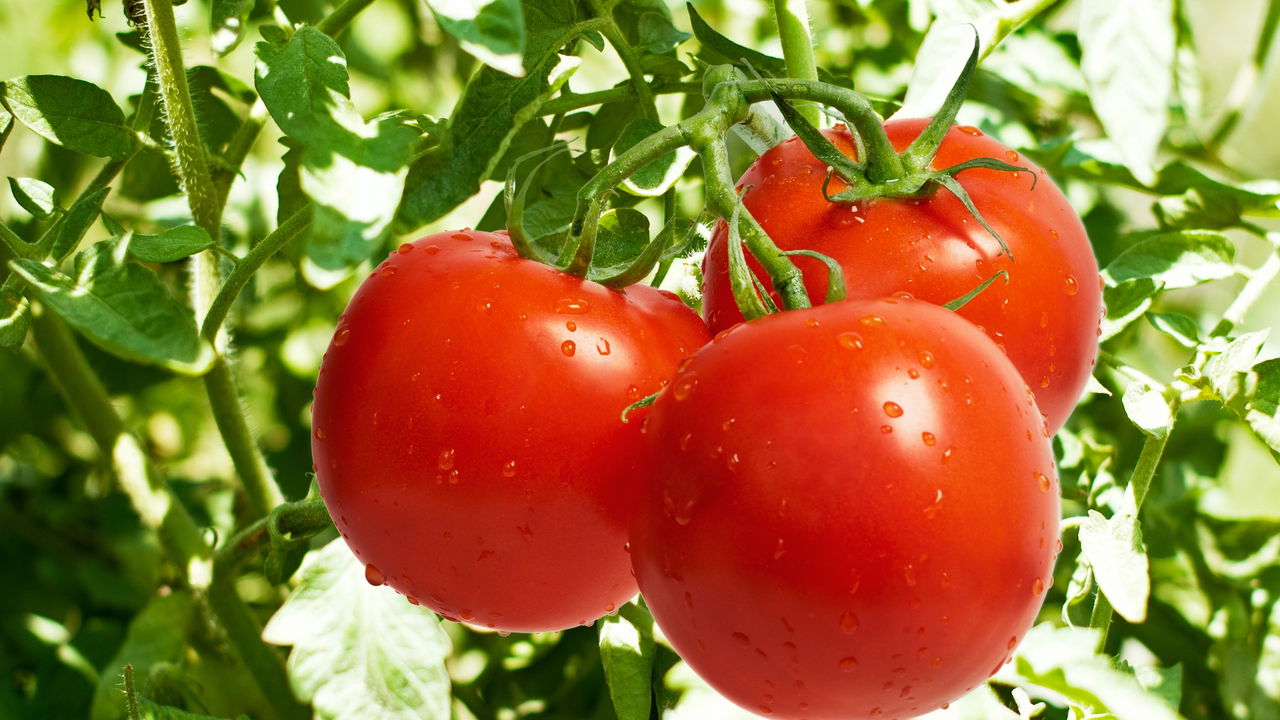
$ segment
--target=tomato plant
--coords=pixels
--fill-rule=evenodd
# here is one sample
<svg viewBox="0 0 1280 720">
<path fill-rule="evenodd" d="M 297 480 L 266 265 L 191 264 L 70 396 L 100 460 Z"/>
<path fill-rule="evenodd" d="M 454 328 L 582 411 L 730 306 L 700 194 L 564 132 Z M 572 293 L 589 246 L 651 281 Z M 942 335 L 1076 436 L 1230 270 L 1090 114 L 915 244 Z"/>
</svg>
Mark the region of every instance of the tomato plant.
<svg viewBox="0 0 1280 720">
<path fill-rule="evenodd" d="M 785 718 L 913 717 L 950 702 L 995 673 L 1014 651 L 1044 599 L 1056 553 L 1059 507 L 1055 467 L 1047 432 L 1030 393 L 1008 359 L 974 326 L 945 309 L 914 299 L 851 300 L 761 318 L 729 330 L 692 357 L 658 397 L 648 421 L 658 466 L 630 538 L 641 593 L 674 648 L 718 691 L 753 712 Z"/>
<path fill-rule="evenodd" d="M 700 319 L 673 295 L 642 285 L 619 292 L 518 256 L 505 235 L 464 231 L 440 233 L 401 246 L 362 284 L 339 323 L 319 374 L 313 413 L 313 448 L 321 491 L 341 532 L 366 567 L 369 582 L 386 584 L 448 618 L 507 631 L 558 630 L 587 623 L 625 603 L 636 591 L 624 547 L 628 512 L 645 477 L 641 460 L 645 451 L 639 423 L 623 424 L 621 410 L 663 385 L 677 363 L 708 339 Z"/>
<path fill-rule="evenodd" d="M 1061 427 L 1079 399 L 1096 361 L 1102 304 L 1097 262 L 1079 217 L 1045 172 L 996 140 L 969 126 L 950 129 L 932 164 L 940 169 L 985 156 L 1028 167 L 1026 173 L 975 168 L 957 174 L 982 216 L 1008 245 L 1008 253 L 952 192 L 940 188 L 923 198 L 879 199 L 848 204 L 828 201 L 822 191 L 828 168 L 794 137 L 761 155 L 739 179 L 745 205 L 782 250 L 813 250 L 836 259 L 845 270 L 850 297 L 878 297 L 902 290 L 938 305 L 961 297 L 998 272 L 1008 272 L 1007 282 L 996 282 L 962 308 L 960 314 L 983 328 L 1007 353 L 1033 390 L 1052 432 Z M 718 226 L 704 261 L 704 312 L 714 333 L 742 320 L 729 287 L 725 225 Z M 920 134 L 926 120 L 889 121 L 884 128 L 894 146 L 902 151 Z M 817 259 L 798 257 L 811 296 L 821 298 L 827 290 L 827 270 Z M 842 153 L 854 154 L 854 140 L 845 128 L 824 132 Z M 828 191 L 838 193 L 845 185 L 835 176 Z"/>
</svg>

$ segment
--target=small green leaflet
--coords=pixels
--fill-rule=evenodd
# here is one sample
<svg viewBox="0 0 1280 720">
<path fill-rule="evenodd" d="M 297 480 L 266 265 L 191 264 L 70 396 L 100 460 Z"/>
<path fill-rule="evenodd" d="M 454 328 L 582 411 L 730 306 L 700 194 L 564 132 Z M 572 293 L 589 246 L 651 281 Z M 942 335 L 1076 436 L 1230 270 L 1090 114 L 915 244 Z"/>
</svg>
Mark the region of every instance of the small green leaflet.
<svg viewBox="0 0 1280 720">
<path fill-rule="evenodd" d="M 211 10 L 212 45 L 215 52 L 220 56 L 224 56 L 237 47 L 243 36 L 244 27 L 255 4 L 255 0 L 213 0 Z"/>
<path fill-rule="evenodd" d="M 524 15 L 520 0 L 429 0 L 428 4 L 441 28 L 457 39 L 463 49 L 490 67 L 514 77 L 525 76 L 524 54 L 526 41 Z"/>
<path fill-rule="evenodd" d="M 57 269 L 33 260 L 19 259 L 11 261 L 10 268 L 29 282 L 41 301 L 104 350 L 128 360 L 158 365 L 183 374 L 198 375 L 208 370 L 213 358 L 212 348 L 199 336 L 192 311 L 174 298 L 159 277 L 147 267 L 123 259 L 124 244 L 108 241 L 91 247 L 77 258 L 79 271 L 74 279 Z"/>
<path fill-rule="evenodd" d="M 1088 84 L 1090 101 L 1109 138 L 1113 141 L 1125 164 L 1139 181 L 1146 183 L 1154 181 L 1153 161 L 1168 124 L 1170 100 L 1172 96 L 1174 57 L 1176 42 L 1173 0 L 1130 0 L 1120 3 L 1109 0 L 1084 0 L 1081 5 L 1078 33 L 1081 47 L 1081 68 Z"/>
<path fill-rule="evenodd" d="M 20 206 L 34 217 L 40 219 L 47 219 L 56 211 L 57 205 L 54 199 L 55 191 L 53 187 L 39 180 L 31 178 L 19 178 L 9 177 L 9 184 L 13 196 Z"/>
<path fill-rule="evenodd" d="M 1103 270 L 1102 274 L 1109 285 L 1117 285 L 1131 279 L 1149 278 L 1169 289 L 1190 287 L 1201 283 L 1233 276 L 1236 272 L 1234 264 L 1235 249 L 1231 241 L 1219 232 L 1189 230 L 1136 235 L 1133 242 Z"/>
<path fill-rule="evenodd" d="M 693 36 L 676 28 L 666 0 L 622 0 L 614 5 L 613 10 L 617 23 L 629 45 L 635 49 L 651 55 L 661 55 L 672 52 L 679 44 Z"/>
<path fill-rule="evenodd" d="M 1260 362 L 1252 368 L 1258 380 L 1252 400 L 1248 403 L 1245 417 L 1255 432 L 1276 454 L 1280 456 L 1280 358 Z"/>
<path fill-rule="evenodd" d="M 39 241 L 39 245 L 55 262 L 59 262 L 75 251 L 89 229 L 98 218 L 104 201 L 110 191 L 109 186 L 79 198 L 60 221 L 51 227 Z"/>
<path fill-rule="evenodd" d="M 662 195 L 679 180 L 695 156 L 690 148 L 682 146 L 675 151 L 667 154 L 649 163 L 628 178 L 622 183 L 622 187 L 632 194 L 643 197 L 654 197 Z M 627 124 L 614 145 L 614 154 L 615 158 L 646 138 L 664 129 L 662 124 L 652 119 L 640 117 Z"/>
<path fill-rule="evenodd" d="M 1179 313 L 1148 313 L 1146 318 L 1153 326 L 1185 347 L 1194 350 L 1200 343 L 1200 331 L 1194 319 Z"/>
<path fill-rule="evenodd" d="M 1137 511 L 1131 492 L 1125 492 L 1114 515 L 1109 519 L 1092 509 L 1079 530 L 1081 546 L 1101 590 L 1117 612 L 1128 621 L 1137 624 L 1145 621 L 1151 586 L 1148 561 L 1137 516 Z"/>
<path fill-rule="evenodd" d="M 1145 433 L 1154 437 L 1165 437 L 1173 423 L 1174 416 L 1171 407 L 1159 388 L 1154 388 L 1142 382 L 1133 382 L 1125 389 L 1122 400 L 1126 413 L 1132 422 Z"/>
<path fill-rule="evenodd" d="M 1107 312 L 1101 323 L 1102 334 L 1100 340 L 1105 341 L 1116 335 L 1131 323 L 1143 315 L 1150 307 L 1155 297 L 1164 287 L 1149 278 L 1138 278 L 1125 281 L 1113 286 L 1109 285 L 1104 288 L 1103 297 Z"/>
<path fill-rule="evenodd" d="M 317 717 L 323 720 L 431 720 L 450 717 L 450 679 L 444 663 L 452 648 L 436 614 L 410 603 L 387 587 L 372 587 L 365 579 L 365 570 L 340 538 L 308 554 L 300 573 L 300 582 L 263 630 L 263 638 L 272 644 L 294 646 L 288 658 L 288 673 L 298 698 L 312 703 Z"/>
<path fill-rule="evenodd" d="M 106 91 L 92 83 L 64 76 L 48 75 L 32 75 L 9 80 L 0 87 L 0 100 L 16 118 L 33 131 L 51 142 L 71 150 L 100 157 L 123 158 L 133 151 L 136 141 L 132 132 L 126 125 L 123 113 Z"/>
<path fill-rule="evenodd" d="M 782 59 L 767 55 L 741 45 L 725 37 L 711 27 L 695 10 L 692 3 L 685 3 L 693 32 L 700 44 L 699 57 L 710 64 L 729 63 L 743 67 L 748 64 L 761 74 L 771 77 L 787 77 L 785 64 Z"/>
<path fill-rule="evenodd" d="M 653 619 L 646 608 L 629 602 L 615 615 L 607 616 L 600 621 L 599 630 L 600 655 L 610 694 L 618 720 L 648 720 L 653 702 L 653 672 L 656 650 L 653 632 Z"/>
<path fill-rule="evenodd" d="M 190 256 L 209 248 L 213 243 L 209 235 L 203 229 L 190 225 L 168 228 L 157 235 L 132 234 L 124 235 L 121 241 L 126 245 L 128 254 L 140 261 L 156 263 L 174 262 Z"/>
<path fill-rule="evenodd" d="M 592 259 L 590 278 L 597 280 L 611 276 L 623 271 L 633 263 L 650 242 L 650 227 L 648 218 L 641 212 L 632 208 L 615 208 L 607 211 L 601 216 L 597 229 L 596 251 Z"/>
</svg>

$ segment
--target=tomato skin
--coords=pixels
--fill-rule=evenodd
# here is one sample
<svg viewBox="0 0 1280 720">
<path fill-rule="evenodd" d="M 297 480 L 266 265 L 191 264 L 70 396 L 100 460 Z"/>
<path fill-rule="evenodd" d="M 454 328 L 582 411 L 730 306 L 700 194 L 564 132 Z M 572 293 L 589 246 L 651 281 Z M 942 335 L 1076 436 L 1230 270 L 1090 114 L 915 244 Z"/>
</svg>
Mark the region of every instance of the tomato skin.
<svg viewBox="0 0 1280 720">
<path fill-rule="evenodd" d="M 939 190 L 928 198 L 907 200 L 884 199 L 848 205 L 825 201 L 821 188 L 828 169 L 795 137 L 763 154 L 741 177 L 745 206 L 782 250 L 811 249 L 835 258 L 845 270 L 849 297 L 883 297 L 901 291 L 940 305 L 967 294 L 1001 269 L 1009 273 L 1008 284 L 998 280 L 958 312 L 984 329 L 1007 353 L 1034 392 L 1052 433 L 1062 426 L 1084 390 L 1096 359 L 1102 303 L 1097 263 L 1080 218 L 1044 171 L 977 129 L 952 127 L 932 164 L 941 169 L 978 157 L 991 157 L 1031 169 L 1030 173 L 975 169 L 957 175 L 983 217 L 1006 241 L 1014 260 L 1003 254 L 998 243 L 948 190 Z M 704 310 L 713 334 L 742 320 L 730 291 L 726 253 L 727 229 L 722 222 L 716 229 L 704 261 Z M 796 257 L 812 299 L 819 303 L 827 291 L 826 269 L 818 260 Z M 895 148 L 904 150 L 928 122 L 913 119 L 887 122 L 885 129 Z M 843 153 L 855 154 L 851 135 L 843 128 L 823 131 Z M 829 190 L 834 194 L 846 187 L 834 177 Z M 769 278 L 751 261 L 764 283 Z"/>
<path fill-rule="evenodd" d="M 709 339 L 704 322 L 673 295 L 642 286 L 615 291 L 518 256 L 505 235 L 464 231 L 434 235 L 400 247 L 358 290 L 339 323 L 320 371 L 313 411 L 313 450 L 320 488 L 330 512 L 354 553 L 370 567 L 366 574 L 451 619 L 508 631 L 558 630 L 591 621 L 628 600 L 637 591 L 624 547 L 628 514 L 640 484 L 645 446 L 639 422 L 621 423 L 620 413 L 627 405 L 659 389 L 680 360 Z"/>
<path fill-rule="evenodd" d="M 655 478 L 631 528 L 632 557 L 642 594 L 662 630 L 681 656 L 720 693 L 749 710 L 779 718 L 908 718 L 931 711 L 978 685 L 998 669 L 1033 622 L 1052 574 L 1060 512 L 1053 456 L 1042 418 L 1018 372 L 981 331 L 943 308 L 920 301 L 898 298 L 848 301 L 769 316 L 730 329 L 686 362 L 652 407 L 647 432 L 655 446 Z"/>
</svg>

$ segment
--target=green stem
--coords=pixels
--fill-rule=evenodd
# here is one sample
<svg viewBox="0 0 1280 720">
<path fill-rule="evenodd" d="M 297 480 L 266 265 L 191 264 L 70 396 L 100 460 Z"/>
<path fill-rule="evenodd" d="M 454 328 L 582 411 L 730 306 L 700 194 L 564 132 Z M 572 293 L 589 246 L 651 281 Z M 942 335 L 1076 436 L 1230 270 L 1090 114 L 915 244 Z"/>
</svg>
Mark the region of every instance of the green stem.
<svg viewBox="0 0 1280 720">
<path fill-rule="evenodd" d="M 1280 274 L 1280 233 L 1269 233 L 1267 237 L 1275 246 L 1263 264 L 1257 268 L 1233 301 L 1224 312 L 1222 318 L 1212 331 L 1212 335 L 1226 335 L 1242 322 L 1248 312 Z"/>
<path fill-rule="evenodd" d="M 882 120 L 865 97 L 853 91 L 817 81 L 786 79 L 744 80 L 738 84 L 738 89 L 749 103 L 769 101 L 773 92 L 789 100 L 797 99 L 814 101 L 834 108 L 841 113 L 862 142 L 865 158 L 860 158 L 865 163 L 867 179 L 874 183 L 889 183 L 905 177 L 905 170 L 897 152 L 885 133 Z"/>
<path fill-rule="evenodd" d="M 620 101 L 639 96 L 633 84 L 628 84 L 623 86 L 582 94 L 563 94 L 542 104 L 536 114 L 543 117 L 565 114 L 581 109 Z M 701 83 L 687 82 L 676 82 L 674 83 L 651 83 L 647 85 L 652 95 L 667 94 L 700 94 L 702 89 Z"/>
<path fill-rule="evenodd" d="M 984 58 L 999 45 L 1002 40 L 1023 25 L 1057 3 L 1060 0 L 1020 0 L 1003 5 L 1000 9 L 993 35 L 988 39 L 982 42 L 979 58 Z"/>
<path fill-rule="evenodd" d="M 818 76 L 810 32 L 806 0 L 773 0 L 774 9 L 786 67 L 787 75 L 795 79 L 816 81 Z M 821 123 L 820 107 L 806 104 L 797 108 L 803 117 L 816 127 Z"/>
<path fill-rule="evenodd" d="M 284 498 L 248 427 L 230 364 L 225 355 L 219 355 L 209 371 L 203 378 L 215 422 L 255 515 L 262 517 L 283 502 Z"/>
<path fill-rule="evenodd" d="M 65 322 L 37 304 L 33 304 L 32 329 L 34 340 L 51 378 L 69 406 L 80 418 L 102 453 L 113 460 L 123 490 L 127 493 L 143 520 L 162 536 L 162 545 L 172 562 L 185 574 L 192 569 L 192 561 L 210 557 L 210 550 L 199 528 L 183 506 L 168 490 L 167 485 L 154 466 L 141 454 L 139 441 L 127 432 L 124 423 L 99 379 L 90 366 Z"/>
<path fill-rule="evenodd" d="M 620 58 L 629 75 L 643 115 L 648 118 L 657 121 L 658 115 L 654 95 L 646 78 L 638 56 L 631 47 L 623 35 L 613 16 L 611 8 L 605 6 L 601 0 L 591 0 L 591 5 L 598 18 L 606 21 L 601 31 Z"/>
<path fill-rule="evenodd" d="M 283 660 L 278 651 L 261 640 L 262 627 L 236 592 L 233 578 L 220 577 L 210 584 L 207 594 L 209 605 L 241 660 L 270 703 L 277 717 L 283 720 L 308 720 L 311 716 L 310 710 L 294 696 Z"/>
<path fill-rule="evenodd" d="M 375 0 L 345 0 L 338 7 L 316 25 L 317 29 L 334 38 L 338 37 L 350 24 L 357 15 L 371 4 Z"/>
<path fill-rule="evenodd" d="M 739 225 L 743 242 L 758 262 L 765 268 L 786 309 L 797 309 L 811 306 L 803 280 L 803 276 L 793 262 L 773 242 L 744 206 L 739 212 Z M 740 201 L 735 189 L 723 134 L 719 135 L 701 147 L 695 147 L 703 163 L 707 205 L 716 213 L 725 218 L 731 217 Z"/>
<path fill-rule="evenodd" d="M 32 246 L 25 242 L 7 225 L 0 221 L 0 247 L 7 251 L 10 256 L 14 258 L 25 258 L 30 257 Z M 8 258 L 0 258 L 0 260 L 4 260 Z"/>
<path fill-rule="evenodd" d="M 571 225 L 571 236 L 580 238 L 588 212 L 599 197 L 621 184 L 624 180 L 652 161 L 687 144 L 690 130 L 696 120 L 705 118 L 708 113 L 704 111 L 676 125 L 667 127 L 640 141 L 600 170 L 579 190 L 575 215 Z"/>
<path fill-rule="evenodd" d="M 1103 653 L 1108 640 L 1109 630 L 1112 623 L 1113 613 L 1113 607 L 1099 586 L 1095 595 L 1095 603 L 1090 617 L 1089 626 L 1097 630 L 1099 634 L 1097 649 L 1098 653 Z"/>
<path fill-rule="evenodd" d="M 211 341 L 220 331 L 230 310 L 240 293 L 260 267 L 279 250 L 311 224 L 311 209 L 309 204 L 297 212 L 261 241 L 254 245 L 247 255 L 238 263 L 228 276 L 211 304 L 202 323 L 202 334 Z"/>
<path fill-rule="evenodd" d="M 268 118 L 268 111 L 259 97 L 251 107 L 222 154 L 223 166 L 215 173 L 214 180 L 220 214 L 225 207 L 232 185 L 250 150 L 258 138 Z"/>
<path fill-rule="evenodd" d="M 301 538 L 311 537 L 333 525 L 323 500 L 303 500 L 278 506 L 268 516 L 261 518 L 239 532 L 217 551 L 214 558 L 214 578 L 235 577 L 241 565 L 257 554 L 270 537 L 270 524 L 275 523 L 279 532 Z"/>
<path fill-rule="evenodd" d="M 1227 140 L 1242 118 L 1246 109 L 1255 102 L 1258 95 L 1258 85 L 1264 74 L 1280 21 L 1280 3 L 1272 1 L 1267 3 L 1267 11 L 1259 30 L 1252 56 L 1239 70 L 1224 102 L 1226 110 L 1206 145 L 1211 149 L 1215 149 Z"/>
</svg>

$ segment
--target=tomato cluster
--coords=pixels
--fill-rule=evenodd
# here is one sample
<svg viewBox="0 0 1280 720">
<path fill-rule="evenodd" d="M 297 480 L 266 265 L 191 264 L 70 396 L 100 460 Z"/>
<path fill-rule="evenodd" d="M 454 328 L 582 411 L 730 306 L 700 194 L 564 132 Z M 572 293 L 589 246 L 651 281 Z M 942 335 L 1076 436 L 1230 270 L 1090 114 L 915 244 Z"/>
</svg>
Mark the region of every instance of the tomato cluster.
<svg viewBox="0 0 1280 720">
<path fill-rule="evenodd" d="M 1049 180 L 990 170 L 967 170 L 961 180 L 1014 257 L 950 194 L 840 206 L 822 196 L 823 166 L 791 140 L 761 157 L 743 179 L 746 206 L 783 249 L 812 248 L 839 260 L 851 281 L 850 299 L 743 322 L 727 291 L 725 233 L 719 230 L 705 260 L 707 325 L 672 294 L 639 285 L 616 291 L 519 256 L 505 235 L 470 231 L 435 235 L 400 247 L 362 286 L 341 318 L 320 373 L 313 413 L 317 479 L 337 525 L 375 584 L 384 583 L 446 617 L 504 631 L 556 630 L 590 622 L 641 592 L 668 641 L 713 687 L 752 712 L 787 718 L 906 718 L 936 709 L 984 681 L 1008 659 L 1044 600 L 1057 550 L 1059 496 L 1049 437 L 1071 410 L 1094 359 L 1100 302 L 1093 256 L 1078 219 Z M 1009 152 L 991 140 L 958 128 L 943 143 L 938 165 Z M 1001 269 L 1009 274 L 958 313 L 940 307 Z M 803 266 L 811 294 L 821 297 L 826 276 L 820 267 Z M 907 144 L 922 124 L 890 123 L 893 142 Z M 620 418 L 623 409 L 656 392 L 653 406 Z M 849 136 L 834 130 L 828 137 L 851 152 Z"/>
</svg>

